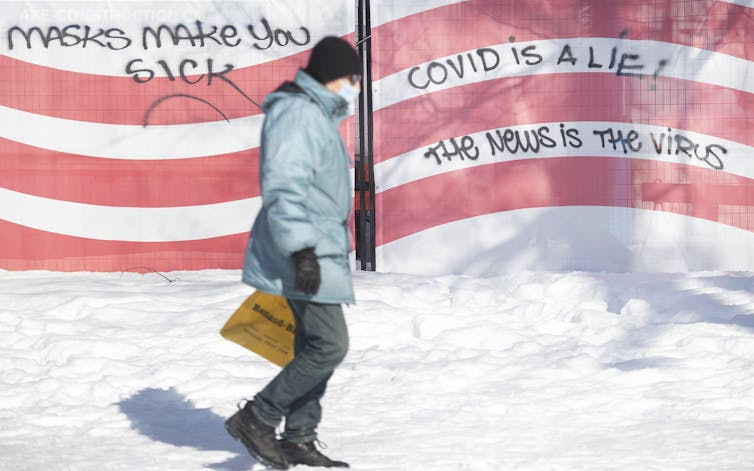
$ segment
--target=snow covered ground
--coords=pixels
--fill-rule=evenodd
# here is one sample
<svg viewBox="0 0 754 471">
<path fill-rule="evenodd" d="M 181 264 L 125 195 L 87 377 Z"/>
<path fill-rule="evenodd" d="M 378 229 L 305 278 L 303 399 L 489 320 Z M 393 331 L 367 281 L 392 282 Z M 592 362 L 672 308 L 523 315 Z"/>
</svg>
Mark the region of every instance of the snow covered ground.
<svg viewBox="0 0 754 471">
<path fill-rule="evenodd" d="M 351 462 L 353 470 L 428 471 L 463 470 L 754 470 L 754 273 L 635 274 L 557 273 L 526 272 L 494 278 L 436 277 L 356 273 L 357 304 L 347 308 L 352 350 L 331 381 L 320 434 L 331 456 Z M 242 471 L 260 467 L 223 430 L 223 422 L 241 398 L 252 396 L 278 369 L 219 336 L 218 329 L 252 289 L 240 284 L 237 271 L 180 272 L 165 274 L 119 274 L 0 273 L 0 469 L 7 471 L 213 470 Z"/>
</svg>

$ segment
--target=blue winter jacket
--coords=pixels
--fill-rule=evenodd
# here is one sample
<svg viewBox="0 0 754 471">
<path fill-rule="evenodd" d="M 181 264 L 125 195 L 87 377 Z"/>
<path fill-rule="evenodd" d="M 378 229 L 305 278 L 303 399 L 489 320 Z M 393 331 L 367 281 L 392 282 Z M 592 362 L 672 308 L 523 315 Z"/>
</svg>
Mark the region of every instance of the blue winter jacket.
<svg viewBox="0 0 754 471">
<path fill-rule="evenodd" d="M 263 205 L 253 225 L 247 247 L 242 281 L 262 291 L 287 297 L 323 303 L 352 303 L 354 299 L 348 256 L 350 239 L 347 221 L 352 208 L 353 195 L 349 167 L 350 160 L 338 131 L 338 123 L 348 115 L 348 102 L 299 69 L 293 83 L 286 83 L 265 98 L 263 105 L 265 116 L 261 140 L 260 179 Z M 321 286 L 316 294 L 308 295 L 294 288 L 295 268 L 292 254 L 308 247 L 314 247 L 321 271 Z"/>
</svg>

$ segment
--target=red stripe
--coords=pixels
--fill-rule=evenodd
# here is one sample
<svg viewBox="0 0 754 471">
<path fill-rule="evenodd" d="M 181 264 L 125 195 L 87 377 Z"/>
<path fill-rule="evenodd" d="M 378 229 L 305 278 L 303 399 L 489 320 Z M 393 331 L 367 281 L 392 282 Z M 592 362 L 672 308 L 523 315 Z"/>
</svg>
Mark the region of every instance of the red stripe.
<svg viewBox="0 0 754 471">
<path fill-rule="evenodd" d="M 196 270 L 210 268 L 237 269 L 241 267 L 248 234 L 239 234 L 197 241 L 150 243 L 100 241 L 60 235 L 33 229 L 0 220 L 0 231 L 3 235 L 3 242 L 0 246 L 0 268 L 10 270 L 101 271 L 151 271 Z"/>
<path fill-rule="evenodd" d="M 259 148 L 227 154 L 189 159 L 144 161 L 140 160 L 123 160 L 96 158 L 56 152 L 29 146 L 0 138 L 0 187 L 20 192 L 53 199 L 98 205 L 134 207 L 165 207 L 199 205 L 244 199 L 260 195 L 258 179 Z"/>
<path fill-rule="evenodd" d="M 378 246 L 442 224 L 491 213 L 529 208 L 560 206 L 611 206 L 659 210 L 711 220 L 754 232 L 754 218 L 749 211 L 754 193 L 754 180 L 713 170 L 661 162 L 601 157 L 564 157 L 545 159 L 534 159 L 485 165 L 438 175 L 388 190 L 376 195 L 379 226 L 376 242 Z M 654 183 L 683 174 L 688 184 L 683 192 L 662 193 L 655 187 L 641 185 Z"/>
<path fill-rule="evenodd" d="M 523 8 L 519 0 L 470 0 L 424 12 L 387 23 L 373 29 L 374 67 L 374 78 L 381 78 L 403 69 L 441 57 L 490 45 L 506 43 L 513 37 L 515 42 L 562 38 L 595 37 L 618 38 L 623 31 L 627 32 L 627 39 L 653 40 L 690 46 L 719 52 L 754 61 L 754 16 L 749 8 L 724 2 L 694 1 L 681 4 L 676 0 L 626 0 L 616 1 L 594 0 L 529 0 Z"/>
<path fill-rule="evenodd" d="M 480 82 L 436 92 L 400 102 L 375 113 L 375 139 L 375 159 L 378 163 L 411 150 L 422 148 L 448 138 L 486 130 L 530 123 L 581 121 L 634 122 L 691 131 L 754 146 L 754 135 L 751 131 L 751 124 L 754 120 L 754 94 L 702 83 L 669 78 L 647 80 L 597 73 L 585 74 L 557 74 L 509 78 Z"/>
<path fill-rule="evenodd" d="M 168 95 L 189 95 L 211 103 L 229 119 L 258 114 L 262 111 L 225 81 L 215 78 L 209 86 L 206 77 L 192 86 L 178 76 L 172 81 L 166 77 L 156 77 L 145 83 L 137 83 L 130 77 L 119 77 L 72 72 L 24 62 L 0 54 L 0 67 L 11 86 L 0 87 L 0 104 L 32 113 L 74 120 L 115 124 L 160 124 L 181 124 L 223 120 L 223 115 L 204 102 L 184 97 L 165 99 L 149 114 L 149 107 Z M 283 81 L 292 78 L 297 68 L 305 63 L 305 52 L 271 62 L 230 71 L 223 76 L 235 84 L 250 98 L 260 105 L 265 95 L 274 89 Z M 213 68 L 216 73 L 223 71 L 224 64 L 214 63 Z M 191 76 L 189 80 L 196 81 L 200 76 Z M 152 64 L 158 70 L 162 70 L 158 64 Z"/>
<path fill-rule="evenodd" d="M 651 201 L 659 205 L 677 205 L 692 202 L 694 216 L 715 221 L 719 219 L 721 213 L 720 206 L 726 205 L 731 206 L 754 207 L 754 186 L 750 183 L 740 183 L 718 184 L 707 182 L 703 183 L 642 183 L 641 191 L 644 201 Z M 749 219 L 748 211 L 744 210 L 737 215 Z M 750 223 L 754 225 L 754 220 Z"/>
<path fill-rule="evenodd" d="M 52 151 L 0 138 L 0 187 L 23 193 L 59 200 L 106 206 L 141 207 L 168 207 L 200 205 L 233 201 L 259 196 L 259 147 L 232 153 L 187 159 L 145 160 L 133 160 L 98 158 Z M 353 152 L 354 127 L 352 120 L 341 122 L 340 130 L 349 153 Z"/>
</svg>

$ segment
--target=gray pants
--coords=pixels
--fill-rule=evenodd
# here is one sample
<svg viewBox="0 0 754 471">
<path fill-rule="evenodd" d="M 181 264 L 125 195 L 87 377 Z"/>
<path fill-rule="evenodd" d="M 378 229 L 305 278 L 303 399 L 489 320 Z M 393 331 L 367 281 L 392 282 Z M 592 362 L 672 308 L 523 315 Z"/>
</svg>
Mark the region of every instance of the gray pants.
<svg viewBox="0 0 754 471">
<path fill-rule="evenodd" d="M 324 304 L 288 299 L 294 315 L 296 326 L 294 349 L 294 357 L 267 386 L 254 397 L 253 411 L 260 420 L 268 425 L 275 427 L 285 418 L 285 429 L 282 437 L 293 442 L 308 442 L 317 438 L 316 429 L 321 419 L 322 413 L 320 401 L 325 392 L 327 383 L 335 369 L 345 357 L 348 350 L 348 333 L 341 306 L 337 304 Z"/>
</svg>

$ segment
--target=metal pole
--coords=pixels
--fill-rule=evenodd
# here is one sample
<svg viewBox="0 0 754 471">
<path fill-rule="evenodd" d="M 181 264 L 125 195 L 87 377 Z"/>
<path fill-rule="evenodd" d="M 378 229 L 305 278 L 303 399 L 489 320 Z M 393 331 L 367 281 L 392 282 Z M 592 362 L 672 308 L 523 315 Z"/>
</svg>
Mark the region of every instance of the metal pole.
<svg viewBox="0 0 754 471">
<path fill-rule="evenodd" d="M 359 110 L 359 150 L 360 160 L 356 167 L 356 183 L 359 193 L 359 204 L 357 221 L 359 236 L 356 242 L 362 270 L 375 271 L 375 205 L 373 173 L 374 164 L 373 153 L 373 126 L 371 48 L 371 33 L 370 0 L 359 0 L 358 7 L 358 25 L 357 38 L 358 50 L 363 62 L 363 79 Z"/>
</svg>

